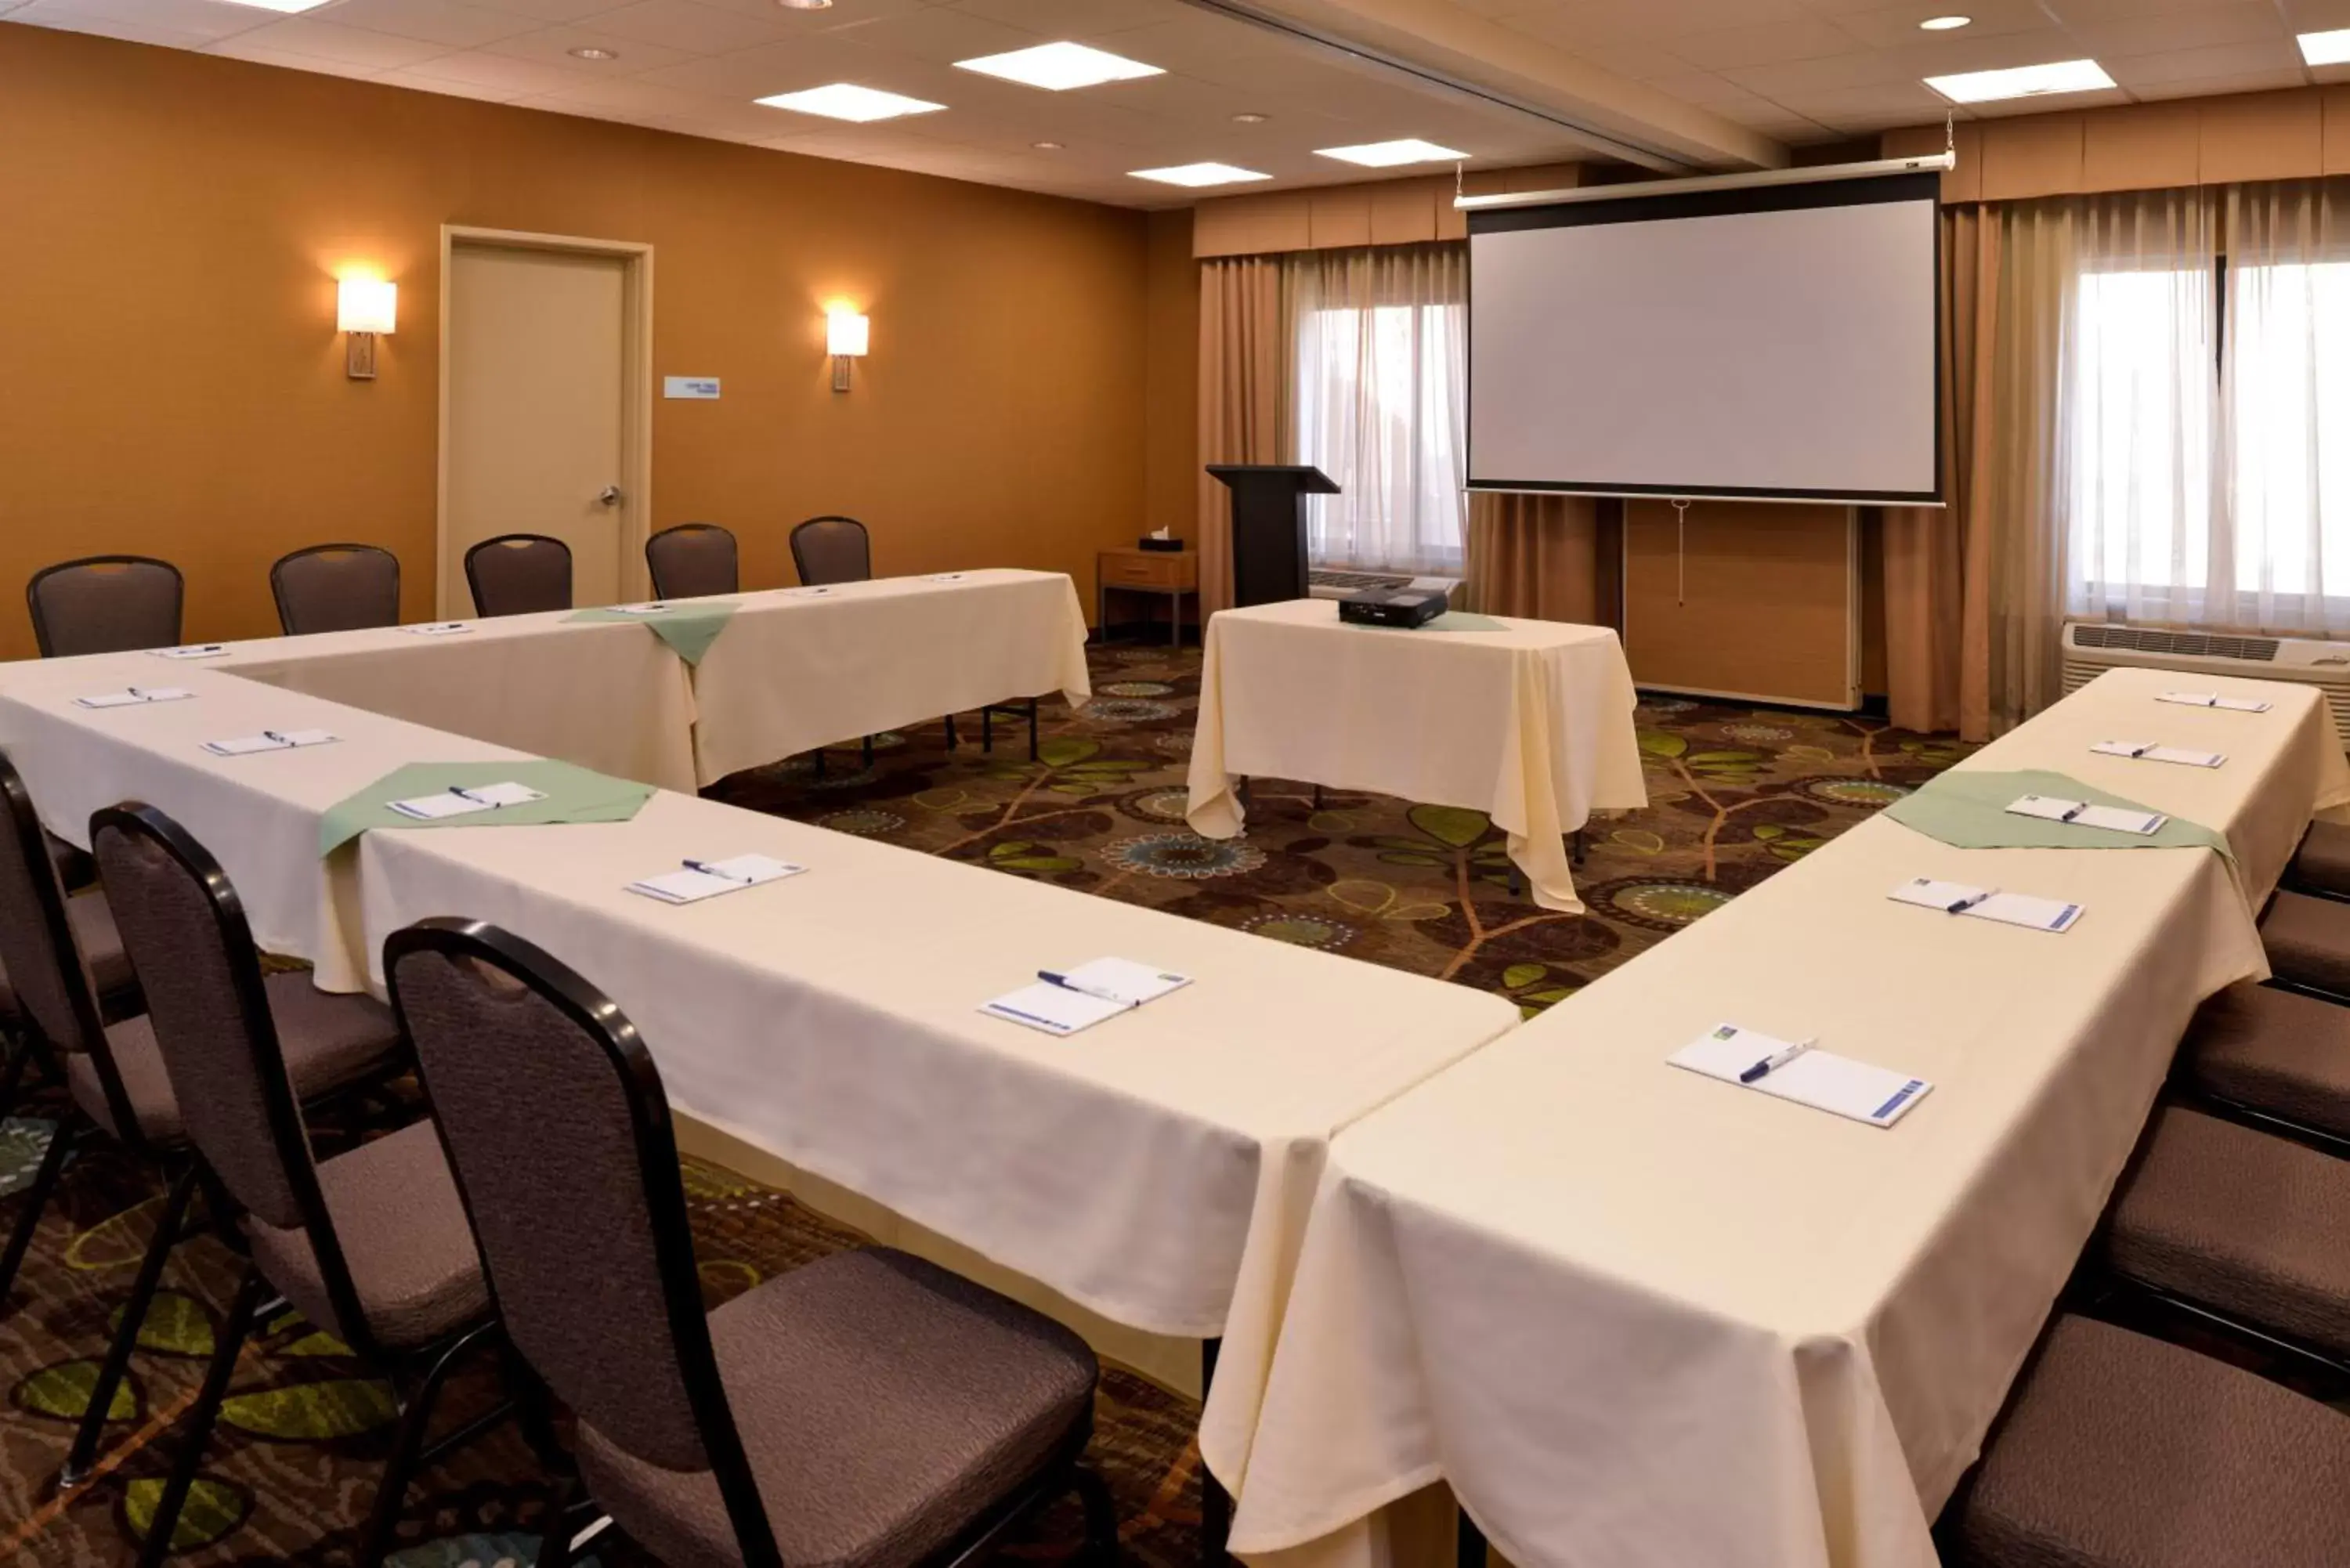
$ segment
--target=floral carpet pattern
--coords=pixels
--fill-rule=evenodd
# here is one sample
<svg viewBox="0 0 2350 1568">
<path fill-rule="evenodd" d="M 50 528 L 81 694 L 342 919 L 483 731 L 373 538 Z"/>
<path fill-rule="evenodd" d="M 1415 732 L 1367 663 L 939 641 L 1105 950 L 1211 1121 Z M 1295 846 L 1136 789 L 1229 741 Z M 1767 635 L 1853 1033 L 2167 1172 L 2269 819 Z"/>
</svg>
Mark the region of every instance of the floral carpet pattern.
<svg viewBox="0 0 2350 1568">
<path fill-rule="evenodd" d="M 1200 839 L 1184 826 L 1185 781 L 1199 673 L 1197 651 L 1107 648 L 1094 653 L 1096 697 L 1078 711 L 1047 699 L 1032 763 L 1024 722 L 998 716 L 992 753 L 978 745 L 978 716 L 964 715 L 957 750 L 936 723 L 879 737 L 870 769 L 852 745 L 734 776 L 710 792 L 737 805 L 1497 992 L 1535 1013 L 1802 857 L 1958 760 L 1962 747 L 1865 720 L 1651 698 L 1637 714 L 1651 806 L 1590 827 L 1576 878 L 1590 911 L 1577 918 L 1541 909 L 1513 889 L 1501 836 L 1480 812 L 1276 780 L 1253 781 L 1247 836 L 1227 843 Z M 99 1152 L 76 1160 L 0 1319 L 0 1564 L 104 1568 L 130 1562 L 146 1530 L 172 1453 L 171 1425 L 192 1399 L 238 1264 L 209 1238 L 179 1249 L 109 1420 L 99 1477 L 64 1497 L 53 1486 L 161 1199 L 148 1172 Z M 267 1325 L 246 1354 L 175 1543 L 187 1568 L 348 1568 L 395 1416 L 389 1392 L 335 1341 L 290 1314 Z M 411 1494 L 394 1568 L 521 1568 L 535 1556 L 551 1483 L 509 1424 L 430 1469 Z M 1196 1406 L 1114 1368 L 1106 1373 L 1093 1458 L 1115 1490 L 1127 1554 L 1139 1568 L 1173 1568 L 1197 1561 Z M 688 1162 L 688 1193 L 706 1293 L 712 1303 L 860 1239 L 782 1195 L 712 1166 Z M 0 1224 L 7 1224 L 62 1105 L 50 1094 L 0 1124 Z M 1064 1502 L 1003 1555 L 1049 1565 L 1076 1554 L 1080 1520 Z M 452 1425 L 495 1397 L 484 1373 L 452 1386 L 443 1420 Z M 642 1552 L 606 1537 L 585 1559 L 607 1568 L 651 1568 Z"/>
</svg>

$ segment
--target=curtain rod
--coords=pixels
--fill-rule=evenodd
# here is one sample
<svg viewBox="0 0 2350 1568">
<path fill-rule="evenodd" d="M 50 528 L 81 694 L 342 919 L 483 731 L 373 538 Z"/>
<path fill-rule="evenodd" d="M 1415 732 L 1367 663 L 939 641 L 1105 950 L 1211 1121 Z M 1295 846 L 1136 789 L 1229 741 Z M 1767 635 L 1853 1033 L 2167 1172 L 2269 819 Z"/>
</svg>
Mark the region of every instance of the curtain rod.
<svg viewBox="0 0 2350 1568">
<path fill-rule="evenodd" d="M 1954 152 L 1856 163 L 1662 180 L 1544 192 L 1456 197 L 1452 205 L 1458 210 L 1488 210 L 1609 200 L 1664 194 L 1680 195 L 1708 192 L 1787 185 L 1950 170 L 1957 165 Z"/>
</svg>

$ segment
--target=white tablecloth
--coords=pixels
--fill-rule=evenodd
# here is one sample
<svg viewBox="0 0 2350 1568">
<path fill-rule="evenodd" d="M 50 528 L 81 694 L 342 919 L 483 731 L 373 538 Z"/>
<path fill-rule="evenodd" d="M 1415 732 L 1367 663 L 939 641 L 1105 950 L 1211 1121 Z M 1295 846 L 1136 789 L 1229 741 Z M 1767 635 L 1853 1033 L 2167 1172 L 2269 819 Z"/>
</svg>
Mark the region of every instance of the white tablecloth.
<svg viewBox="0 0 2350 1568">
<path fill-rule="evenodd" d="M 736 613 L 695 671 L 699 776 L 703 783 L 825 744 L 1057 690 L 1074 708 L 1091 696 L 1086 655 L 1087 629 L 1076 592 L 1066 575 L 1008 568 L 837 586 L 821 595 L 788 589 L 743 596 Z"/>
<path fill-rule="evenodd" d="M 1409 800 L 1482 811 L 1508 834 L 1508 849 L 1541 907 L 1579 914 L 1563 835 L 1580 829 L 1593 809 L 1637 809 L 1647 803 L 1632 714 L 1638 700 L 1617 634 L 1607 628 L 1534 620 L 1503 620 L 1498 631 L 1400 630 L 1341 625 L 1335 601 L 1305 599 L 1218 612 L 1209 622 L 1190 778 L 1189 823 L 1205 837 L 1230 838 L 1243 829 L 1234 778 L 1269 776 L 1381 792 Z"/>
<path fill-rule="evenodd" d="M 173 662 L 140 652 L 0 665 L 0 747 L 22 774 L 46 827 L 85 848 L 91 813 L 130 798 L 155 804 L 177 818 L 219 858 L 240 893 L 259 946 L 313 962 L 319 988 L 341 992 L 366 989 L 368 963 L 349 847 L 322 860 L 317 852 L 318 819 L 325 810 L 406 763 L 519 758 L 521 753 L 240 678 L 209 661 Z M 203 742 L 309 727 L 328 730 L 342 738 L 332 744 L 222 758 L 203 750 Z M 186 687 L 192 699 L 100 710 L 81 709 L 73 699 L 130 686 Z"/>
<path fill-rule="evenodd" d="M 1233 1545 L 1261 1562 L 1375 1562 L 1383 1506 L 1444 1478 L 1503 1552 L 1527 1568 L 1925 1568 L 1935 1561 L 1928 1526 L 1969 1464 L 2118 1177 L 2194 1007 L 2216 989 L 2266 971 L 2243 892 L 2207 850 L 1960 850 L 1882 818 L 1866 824 L 1353 1127 L 1334 1143 L 1277 1346 L 1227 1346 L 1273 1362 L 1263 1401 L 1216 1388 L 1202 1438 L 1211 1467 L 1240 1492 Z M 2051 766 L 2230 833 L 2254 897 L 2263 896 L 2311 810 L 2350 799 L 2350 781 L 2322 700 L 2306 687 L 2226 682 L 2276 702 L 2271 714 L 2219 716 L 2150 701 L 2179 680 L 2108 675 L 1967 765 Z M 1911 1073 L 1937 1085 L 1902 1123 L 1884 1131 L 1671 1068 L 1667 1055 L 1724 1020 Z M 1885 894 L 1915 875 L 2081 901 L 2086 913 L 2062 937 L 1890 904 Z M 2214 747 L 2231 755 L 2217 772 L 2086 756 L 2087 742 L 2109 737 Z"/>
</svg>

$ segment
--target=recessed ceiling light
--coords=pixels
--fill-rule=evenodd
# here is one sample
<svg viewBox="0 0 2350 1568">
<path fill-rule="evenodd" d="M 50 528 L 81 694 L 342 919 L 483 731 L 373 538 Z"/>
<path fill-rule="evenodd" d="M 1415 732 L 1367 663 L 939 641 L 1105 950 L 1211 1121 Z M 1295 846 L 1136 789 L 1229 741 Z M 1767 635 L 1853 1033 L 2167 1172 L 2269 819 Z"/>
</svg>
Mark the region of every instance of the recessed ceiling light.
<svg viewBox="0 0 2350 1568">
<path fill-rule="evenodd" d="M 1315 151 L 1317 155 L 1367 167 L 1388 167 L 1417 162 L 1458 161 L 1469 156 L 1462 152 L 1418 139 L 1403 139 L 1380 142 Z"/>
<path fill-rule="evenodd" d="M 1918 23 L 1918 26 L 1923 30 L 1933 31 L 1955 30 L 1970 25 L 1972 18 L 1965 16 L 1951 15 L 1930 17 Z"/>
<path fill-rule="evenodd" d="M 595 47 L 584 47 L 567 50 L 568 54 L 574 57 L 592 61 L 611 61 L 619 57 L 616 51 Z"/>
<path fill-rule="evenodd" d="M 864 123 L 941 110 L 944 105 L 848 83 L 836 83 L 815 88 L 760 98 L 754 101 L 764 106 L 852 122 Z"/>
<path fill-rule="evenodd" d="M 1960 104 L 2113 88 L 2116 84 L 2094 59 L 2078 59 L 2037 65 L 1926 78 L 1924 83 L 1946 98 Z"/>
<path fill-rule="evenodd" d="M 777 4 L 785 8 L 798 10 L 819 10 L 832 7 L 835 0 L 777 0 Z"/>
<path fill-rule="evenodd" d="M 1234 113 L 1231 118 L 1234 123 L 1252 125 L 1265 123 L 1270 117 L 1263 113 L 1251 111 Z"/>
<path fill-rule="evenodd" d="M 1024 49 L 955 62 L 962 68 L 1050 90 L 1063 91 L 1116 80 L 1132 79 L 1165 74 L 1161 68 L 1071 42 L 1054 42 Z"/>
<path fill-rule="evenodd" d="M 1034 149 L 1041 151 L 1055 151 L 1064 150 L 1065 144 L 1055 140 L 1039 140 L 1032 143 Z"/>
<path fill-rule="evenodd" d="M 2320 66 L 2350 63 L 2350 27 L 2334 30 L 2299 34 L 2297 39 L 2306 63 L 2311 66 Z"/>
<path fill-rule="evenodd" d="M 1209 161 L 1156 169 L 1129 171 L 1131 177 L 1186 187 L 1201 187 L 1271 179 L 1271 175 L 1219 162 Z"/>
</svg>

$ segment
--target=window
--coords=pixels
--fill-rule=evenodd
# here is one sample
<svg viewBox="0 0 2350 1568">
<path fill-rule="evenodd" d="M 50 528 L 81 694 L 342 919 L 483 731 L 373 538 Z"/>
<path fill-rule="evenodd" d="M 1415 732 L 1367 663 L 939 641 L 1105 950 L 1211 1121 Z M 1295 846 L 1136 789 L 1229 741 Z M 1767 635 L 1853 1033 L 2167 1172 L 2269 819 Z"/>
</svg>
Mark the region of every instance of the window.
<svg viewBox="0 0 2350 1568">
<path fill-rule="evenodd" d="M 2236 585 L 2240 595 L 2274 600 L 2329 600 L 2350 608 L 2350 261 L 2239 265 L 2230 269 L 2227 299 L 2230 346 L 2226 404 L 2233 443 L 2230 505 L 2236 537 Z M 2311 601 L 2305 619 L 2324 621 L 2324 607 Z"/>
<path fill-rule="evenodd" d="M 1340 487 L 1340 494 L 1309 498 L 1307 553 L 1316 566 L 1459 576 L 1462 570 L 1466 518 L 1462 434 L 1465 408 L 1465 254 L 1461 247 L 1426 246 L 1304 254 L 1291 259 L 1288 275 L 1297 461 L 1322 468 Z"/>
</svg>

